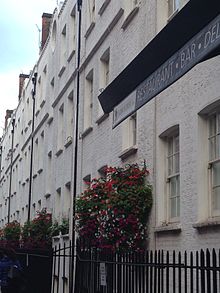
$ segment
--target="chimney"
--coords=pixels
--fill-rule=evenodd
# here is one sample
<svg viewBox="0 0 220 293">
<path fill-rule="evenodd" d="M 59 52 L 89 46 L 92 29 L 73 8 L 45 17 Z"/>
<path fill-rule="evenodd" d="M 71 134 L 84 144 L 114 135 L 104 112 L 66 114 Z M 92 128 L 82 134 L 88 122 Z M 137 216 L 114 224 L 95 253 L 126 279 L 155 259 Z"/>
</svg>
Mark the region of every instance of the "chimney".
<svg viewBox="0 0 220 293">
<path fill-rule="evenodd" d="M 19 77 L 19 93 L 18 98 L 20 102 L 20 100 L 21 96 L 24 85 L 25 79 L 30 77 L 28 76 L 30 75 L 24 74 L 20 74 Z"/>
<path fill-rule="evenodd" d="M 8 125 L 8 119 L 11 118 L 12 114 L 13 114 L 13 110 L 6 110 L 5 123 L 5 131 Z"/>
<path fill-rule="evenodd" d="M 45 44 L 49 34 L 51 20 L 52 18 L 52 14 L 47 13 L 43 13 L 42 18 L 42 30 L 41 47 L 41 52 Z"/>
</svg>

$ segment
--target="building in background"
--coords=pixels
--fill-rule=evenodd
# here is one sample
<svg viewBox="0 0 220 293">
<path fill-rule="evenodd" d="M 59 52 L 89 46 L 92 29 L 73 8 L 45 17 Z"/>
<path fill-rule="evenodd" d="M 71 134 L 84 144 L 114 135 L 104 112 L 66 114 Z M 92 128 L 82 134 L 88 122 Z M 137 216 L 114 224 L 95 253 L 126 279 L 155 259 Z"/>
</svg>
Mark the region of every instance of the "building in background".
<svg viewBox="0 0 220 293">
<path fill-rule="evenodd" d="M 217 55 L 198 64 L 160 93 L 133 113 L 113 129 L 113 113 L 104 113 L 97 96 L 103 95 L 120 76 L 143 49 L 169 25 L 190 3 L 184 0 L 157 0 L 145 1 L 123 0 L 97 0 L 95 1 L 82 1 L 81 44 L 79 53 L 78 35 L 79 15 L 76 1 L 65 1 L 60 11 L 55 10 L 53 15 L 44 14 L 43 25 L 51 24 L 49 31 L 43 28 L 42 32 L 49 33 L 48 37 L 42 36 L 42 48 L 39 59 L 30 76 L 23 76 L 18 106 L 12 114 L 12 119 L 6 128 L 1 143 L 0 214 L 1 227 L 13 219 L 23 223 L 28 219 L 28 209 L 32 218 L 37 211 L 45 207 L 53 213 L 53 218 L 59 222 L 64 218 L 72 218 L 73 183 L 74 170 L 77 174 L 76 195 L 81 193 L 85 187 L 85 182 L 102 175 L 103 167 L 107 165 L 123 165 L 129 163 L 140 163 L 145 159 L 150 172 L 150 180 L 153 186 L 154 203 L 150 220 L 150 237 L 148 243 L 150 249 L 178 250 L 208 248 L 218 248 L 220 239 L 220 169 L 219 165 L 220 151 L 219 141 L 220 127 L 220 85 L 219 81 L 220 69 L 220 59 Z M 218 39 L 220 35 L 219 21 L 207 33 L 206 38 L 207 46 Z M 191 47 L 191 51 L 185 51 L 181 58 L 182 66 L 195 57 L 195 48 Z M 74 135 L 78 124 L 78 134 L 77 169 L 74 165 L 75 145 Z M 139 74 L 138 67 L 134 67 L 127 83 L 128 88 Z M 33 114 L 33 77 L 37 73 L 34 117 Z M 30 162 L 31 152 L 33 152 L 33 171 L 30 178 Z M 77 97 L 79 100 L 79 118 L 76 122 Z M 119 94 L 125 90 L 118 83 Z M 163 57 L 164 47 L 157 48 Z M 31 180 L 31 201 L 29 206 L 30 180 Z M 77 62 L 77 56 L 80 56 L 79 68 Z M 146 62 L 146 72 L 150 66 Z"/>
</svg>

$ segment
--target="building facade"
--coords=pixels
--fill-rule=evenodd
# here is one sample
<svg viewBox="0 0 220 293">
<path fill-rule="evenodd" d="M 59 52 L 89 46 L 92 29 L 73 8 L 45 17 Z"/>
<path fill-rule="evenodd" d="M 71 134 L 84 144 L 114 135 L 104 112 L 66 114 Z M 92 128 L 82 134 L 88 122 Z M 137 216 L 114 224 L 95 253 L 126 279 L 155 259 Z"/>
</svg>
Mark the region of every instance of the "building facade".
<svg viewBox="0 0 220 293">
<path fill-rule="evenodd" d="M 44 22 L 51 24 L 47 39 L 43 43 L 39 59 L 29 76 L 24 76 L 18 106 L 14 112 L 1 141 L 0 216 L 1 226 L 13 220 L 23 223 L 30 217 L 34 217 L 36 211 L 45 207 L 52 212 L 54 220 L 60 221 L 64 218 L 72 218 L 74 179 L 76 174 L 76 195 L 80 194 L 85 187 L 85 182 L 103 174 L 103 168 L 108 165 L 124 165 L 128 163 L 140 163 L 146 160 L 150 173 L 149 179 L 153 187 L 153 206 L 151 215 L 148 245 L 149 249 L 180 250 L 196 250 L 202 248 L 218 248 L 220 239 L 219 233 L 220 221 L 220 176 L 219 169 L 220 87 L 219 83 L 220 59 L 216 56 L 197 65 L 169 87 L 160 93 L 112 130 L 113 113 L 104 114 L 98 98 L 129 64 L 172 19 L 189 3 L 184 0 L 160 0 L 144 1 L 124 0 L 116 1 L 110 0 L 82 1 L 80 20 L 77 3 L 69 0 L 64 2 L 60 10 L 56 8 L 53 15 L 44 15 Z M 212 36 L 217 38 L 220 34 L 219 26 L 217 24 Z M 77 155 L 76 150 L 76 126 L 78 131 L 77 140 Z M 33 91 L 36 76 L 36 92 Z M 79 45 L 79 24 L 81 40 Z M 140 74 L 134 70 L 133 76 Z M 77 167 L 75 163 L 75 154 L 77 158 Z"/>
</svg>

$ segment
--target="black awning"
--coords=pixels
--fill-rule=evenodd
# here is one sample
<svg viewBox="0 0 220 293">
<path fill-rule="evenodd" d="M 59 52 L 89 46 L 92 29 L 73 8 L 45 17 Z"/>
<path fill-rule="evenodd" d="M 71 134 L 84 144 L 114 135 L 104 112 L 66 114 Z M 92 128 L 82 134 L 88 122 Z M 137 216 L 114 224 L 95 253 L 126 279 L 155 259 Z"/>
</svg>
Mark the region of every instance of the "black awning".
<svg viewBox="0 0 220 293">
<path fill-rule="evenodd" d="M 115 106 L 119 104 L 123 100 L 142 82 L 168 59 L 195 35 L 201 30 L 213 19 L 220 14 L 220 0 L 190 0 L 180 11 L 154 38 L 132 61 L 106 88 L 98 97 L 105 113 L 111 112 Z"/>
</svg>

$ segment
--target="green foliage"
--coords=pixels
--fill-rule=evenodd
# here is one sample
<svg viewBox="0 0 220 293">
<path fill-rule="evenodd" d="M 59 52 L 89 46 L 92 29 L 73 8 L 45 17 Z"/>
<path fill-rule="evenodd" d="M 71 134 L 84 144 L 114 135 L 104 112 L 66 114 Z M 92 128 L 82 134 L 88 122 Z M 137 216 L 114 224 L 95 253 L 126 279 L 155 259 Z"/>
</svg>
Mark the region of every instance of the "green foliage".
<svg viewBox="0 0 220 293">
<path fill-rule="evenodd" d="M 13 221 L 13 222 L 6 224 L 4 228 L 3 229 L 3 236 L 5 240 L 10 241 L 19 241 L 20 238 L 21 228 L 20 224 L 16 221 Z"/>
<path fill-rule="evenodd" d="M 50 248 L 52 243 L 52 236 L 59 235 L 60 231 L 62 235 L 69 233 L 69 222 L 67 218 L 63 218 L 61 224 L 56 221 L 52 224 L 52 216 L 45 208 L 39 211 L 34 219 L 25 223 L 22 228 L 16 220 L 10 223 L 5 225 L 0 231 L 0 246 L 8 246 L 16 248 L 16 247 L 33 248 L 40 248 L 44 249 L 46 248 Z"/>
<path fill-rule="evenodd" d="M 23 228 L 22 230 L 22 234 L 23 246 L 36 247 L 49 246 L 51 243 L 50 228 L 52 224 L 52 218 L 50 213 L 47 213 L 46 209 L 42 209 L 42 211 L 37 212 L 37 216 L 31 221 L 25 223 Z"/>
<path fill-rule="evenodd" d="M 54 221 L 54 222 L 51 226 L 49 230 L 50 230 L 50 234 L 52 237 L 55 236 L 59 235 L 61 233 L 63 235 L 68 234 L 69 232 L 69 220 L 65 218 L 63 218 L 61 224 L 58 223 L 58 221 Z"/>
<path fill-rule="evenodd" d="M 60 226 L 60 231 L 62 235 L 68 234 L 69 232 L 69 220 L 67 218 L 63 218 L 61 223 Z"/>
</svg>

